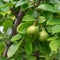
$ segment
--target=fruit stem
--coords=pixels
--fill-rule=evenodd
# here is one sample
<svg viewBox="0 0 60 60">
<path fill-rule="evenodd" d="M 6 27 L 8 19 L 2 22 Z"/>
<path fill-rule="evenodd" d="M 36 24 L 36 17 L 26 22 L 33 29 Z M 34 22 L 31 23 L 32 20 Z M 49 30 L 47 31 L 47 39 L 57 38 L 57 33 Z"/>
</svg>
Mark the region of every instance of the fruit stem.
<svg viewBox="0 0 60 60">
<path fill-rule="evenodd" d="M 40 23 L 42 31 L 45 30 L 44 26 L 41 24 Z"/>
<path fill-rule="evenodd" d="M 38 19 L 35 19 L 35 20 L 33 25 L 37 25 Z"/>
</svg>

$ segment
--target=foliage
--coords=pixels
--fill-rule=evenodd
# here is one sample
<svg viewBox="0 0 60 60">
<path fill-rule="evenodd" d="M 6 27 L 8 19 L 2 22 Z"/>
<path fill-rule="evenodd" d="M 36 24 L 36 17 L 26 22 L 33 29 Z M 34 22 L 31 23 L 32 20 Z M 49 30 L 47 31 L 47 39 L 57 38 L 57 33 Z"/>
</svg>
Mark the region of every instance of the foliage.
<svg viewBox="0 0 60 60">
<path fill-rule="evenodd" d="M 0 60 L 8 60 L 6 59 L 13 60 L 25 60 L 23 59 L 30 60 L 53 60 L 54 58 L 60 60 L 60 0 L 1 0 L 0 3 Z M 37 28 L 35 29 L 39 31 L 38 32 L 33 29 L 35 27 L 30 28 L 28 32 L 31 31 L 29 32 L 33 34 L 31 35 L 30 36 L 27 32 L 27 29 L 32 26 L 33 25 Z M 3 55 L 6 48 L 6 44 L 8 48 L 8 45 L 9 47 L 7 51 L 7 57 L 4 55 Z M 23 17 L 21 17 L 22 15 L 22 13 L 19 17 L 19 13 L 22 12 L 24 13 Z M 17 20 L 19 20 L 18 24 L 17 22 L 16 24 Z M 41 31 L 42 31 L 44 30 L 44 31 L 42 34 Z M 10 42 L 13 44 L 9 45 Z M 12 36 L 12 32 L 13 34 L 15 36 Z M 40 35 L 39 33 L 41 33 L 42 37 Z M 40 37 L 42 40 L 41 42 Z M 13 31 L 14 28 L 14 33 Z M 14 34 L 15 33 L 17 34 Z M 45 35 L 47 36 L 44 36 Z"/>
</svg>

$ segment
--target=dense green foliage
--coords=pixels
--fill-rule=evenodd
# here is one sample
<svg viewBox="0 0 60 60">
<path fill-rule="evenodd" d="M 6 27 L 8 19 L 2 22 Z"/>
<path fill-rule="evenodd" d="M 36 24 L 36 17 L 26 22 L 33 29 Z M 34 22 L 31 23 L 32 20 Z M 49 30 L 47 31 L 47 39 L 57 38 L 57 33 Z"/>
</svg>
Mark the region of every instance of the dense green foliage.
<svg viewBox="0 0 60 60">
<path fill-rule="evenodd" d="M 60 60 L 60 0 L 0 0 L 0 60 L 8 60 L 6 59 L 11 60 L 51 60 L 56 59 Z M 7 48 L 9 49 L 6 51 L 7 53 L 6 52 L 4 56 L 4 53 L 6 49 Z M 23 14 L 23 17 L 22 14 L 20 16 L 19 13 L 22 12 Z"/>
</svg>

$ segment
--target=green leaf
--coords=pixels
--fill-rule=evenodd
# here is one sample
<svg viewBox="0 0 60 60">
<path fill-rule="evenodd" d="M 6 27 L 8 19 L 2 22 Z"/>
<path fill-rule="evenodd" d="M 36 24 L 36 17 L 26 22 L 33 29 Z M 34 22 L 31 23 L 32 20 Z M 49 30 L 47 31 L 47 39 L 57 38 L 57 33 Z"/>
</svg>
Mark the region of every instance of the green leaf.
<svg viewBox="0 0 60 60">
<path fill-rule="evenodd" d="M 37 8 L 39 9 L 46 10 L 44 11 L 49 11 L 55 13 L 60 13 L 60 3 L 58 6 L 58 4 L 53 6 L 48 4 L 42 4 Z"/>
<path fill-rule="evenodd" d="M 55 25 L 60 24 L 60 18 L 51 18 L 53 19 L 50 19 L 47 21 L 47 25 Z"/>
<path fill-rule="evenodd" d="M 4 30 L 3 32 L 4 28 L 3 26 L 0 26 L 0 32 L 3 33 L 4 33 Z"/>
<path fill-rule="evenodd" d="M 14 21 L 16 18 L 13 14 L 10 14 L 9 17 L 11 19 Z"/>
<path fill-rule="evenodd" d="M 7 3 L 2 6 L 0 6 L 0 10 L 4 12 L 8 12 L 6 11 L 10 10 L 11 6 L 15 5 L 12 3 Z"/>
<path fill-rule="evenodd" d="M 11 0 L 2 0 L 5 2 L 9 2 Z"/>
<path fill-rule="evenodd" d="M 2 25 L 3 25 L 4 29 L 4 31 L 7 31 L 7 29 L 12 27 L 13 25 L 13 21 L 11 20 L 5 20 Z"/>
<path fill-rule="evenodd" d="M 34 21 L 34 18 L 30 15 L 26 15 L 24 16 L 22 21 Z"/>
<path fill-rule="evenodd" d="M 11 45 L 9 49 L 7 54 L 8 58 L 12 57 L 18 49 L 19 45 L 18 43 Z"/>
<path fill-rule="evenodd" d="M 13 22 L 10 20 L 5 20 L 2 25 L 5 27 L 12 27 L 13 26 Z"/>
<path fill-rule="evenodd" d="M 0 56 L 1 56 L 4 50 L 5 46 L 6 45 L 2 42 L 0 42 Z"/>
<path fill-rule="evenodd" d="M 50 3 L 55 4 L 60 4 L 60 1 L 58 0 L 50 0 Z"/>
<path fill-rule="evenodd" d="M 34 6 L 30 1 L 28 4 L 28 8 L 30 8 Z"/>
<path fill-rule="evenodd" d="M 10 14 L 12 13 L 11 10 L 7 10 L 7 12 L 4 12 L 9 15 Z"/>
<path fill-rule="evenodd" d="M 33 23 L 31 22 L 23 22 L 25 23 L 21 23 L 17 28 L 17 32 L 22 34 L 26 34 L 26 31 L 28 27 Z"/>
<path fill-rule="evenodd" d="M 46 19 L 47 20 L 51 19 L 52 17 L 53 19 L 53 13 L 45 11 L 42 13 L 43 15 Z"/>
<path fill-rule="evenodd" d="M 33 15 L 34 18 L 37 18 L 38 16 L 37 11 L 34 10 Z"/>
<path fill-rule="evenodd" d="M 25 50 L 27 54 L 31 54 L 32 52 L 32 43 L 28 42 L 25 44 Z"/>
<path fill-rule="evenodd" d="M 52 28 L 55 26 L 51 25 L 47 25 L 49 26 L 46 26 L 47 31 L 50 33 L 52 33 Z"/>
<path fill-rule="evenodd" d="M 38 8 L 46 11 L 55 12 L 54 7 L 52 5 L 46 4 L 41 4 Z"/>
<path fill-rule="evenodd" d="M 16 60 L 14 58 L 10 58 L 12 59 L 8 59 L 11 60 Z"/>
<path fill-rule="evenodd" d="M 10 46 L 7 53 L 8 58 L 12 57 L 16 52 L 21 44 L 22 44 L 23 40 L 23 38 L 19 43 L 15 43 Z"/>
<path fill-rule="evenodd" d="M 6 12 L 4 12 L 0 11 L 0 14 L 4 16 L 5 16 Z"/>
<path fill-rule="evenodd" d="M 60 14 L 60 5 L 54 5 L 54 7 L 57 13 Z"/>
<path fill-rule="evenodd" d="M 43 55 L 45 55 L 50 54 L 51 50 L 50 49 L 49 44 L 46 40 L 45 44 L 44 42 L 40 42 L 39 47 L 39 49 Z"/>
<path fill-rule="evenodd" d="M 46 40 L 48 41 L 52 41 L 57 39 L 57 37 L 51 37 Z"/>
<path fill-rule="evenodd" d="M 0 2 L 0 6 L 3 6 L 3 2 L 1 0 Z"/>
<path fill-rule="evenodd" d="M 0 57 L 0 60 L 7 60 L 6 57 Z"/>
<path fill-rule="evenodd" d="M 9 36 L 10 36 L 12 32 L 12 28 L 8 28 L 7 32 L 6 30 L 6 35 Z"/>
<path fill-rule="evenodd" d="M 15 7 L 19 7 L 19 6 L 23 5 L 28 2 L 27 0 L 25 1 L 21 0 L 17 2 L 15 6 Z"/>
<path fill-rule="evenodd" d="M 42 23 L 46 21 L 45 17 L 43 16 L 39 16 L 39 18 L 38 23 Z"/>
<path fill-rule="evenodd" d="M 34 9 L 31 9 L 27 11 L 27 15 L 31 15 L 30 16 L 33 14 L 34 10 Z"/>
<path fill-rule="evenodd" d="M 36 60 L 36 57 L 35 56 L 31 56 L 26 60 Z"/>
<path fill-rule="evenodd" d="M 21 9 L 22 11 L 27 10 L 25 9 L 29 8 L 29 5 L 27 3 L 23 5 L 22 4 Z"/>
<path fill-rule="evenodd" d="M 15 41 L 21 39 L 22 37 L 22 35 L 21 34 L 17 34 L 11 38 L 11 41 Z"/>
<path fill-rule="evenodd" d="M 55 25 L 52 29 L 52 33 L 54 34 L 55 33 L 59 33 L 60 31 L 60 25 Z"/>
<path fill-rule="evenodd" d="M 58 52 L 57 51 L 57 50 L 60 46 L 60 40 L 54 40 L 52 41 L 51 41 L 49 45 L 52 51 Z"/>
</svg>

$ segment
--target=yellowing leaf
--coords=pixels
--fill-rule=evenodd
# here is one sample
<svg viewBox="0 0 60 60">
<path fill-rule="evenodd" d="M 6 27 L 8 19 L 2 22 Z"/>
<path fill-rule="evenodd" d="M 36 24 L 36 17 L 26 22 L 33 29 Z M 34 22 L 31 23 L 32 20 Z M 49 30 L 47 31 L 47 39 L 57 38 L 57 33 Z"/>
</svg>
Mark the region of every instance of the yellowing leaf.
<svg viewBox="0 0 60 60">
<path fill-rule="evenodd" d="M 60 46 L 60 40 L 53 40 L 55 41 L 51 41 L 49 45 L 51 49 L 51 50 L 57 52 L 57 50 Z"/>
</svg>

